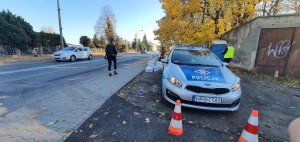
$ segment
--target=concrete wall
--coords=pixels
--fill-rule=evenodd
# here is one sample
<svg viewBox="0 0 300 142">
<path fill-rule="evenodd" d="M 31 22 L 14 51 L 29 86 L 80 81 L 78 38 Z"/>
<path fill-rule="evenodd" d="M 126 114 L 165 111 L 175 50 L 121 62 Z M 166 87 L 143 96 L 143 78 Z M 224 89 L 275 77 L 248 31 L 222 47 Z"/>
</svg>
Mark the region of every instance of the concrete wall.
<svg viewBox="0 0 300 142">
<path fill-rule="evenodd" d="M 268 28 L 279 28 L 296 27 L 300 27 L 300 15 L 281 15 L 281 16 L 259 17 L 256 18 L 243 25 L 228 32 L 223 35 L 222 38 L 223 39 L 230 42 L 236 48 L 235 55 L 234 59 L 232 60 L 232 64 L 236 66 L 244 68 L 249 70 L 253 70 L 255 66 L 255 62 L 257 53 L 257 49 L 259 41 L 261 29 Z"/>
</svg>

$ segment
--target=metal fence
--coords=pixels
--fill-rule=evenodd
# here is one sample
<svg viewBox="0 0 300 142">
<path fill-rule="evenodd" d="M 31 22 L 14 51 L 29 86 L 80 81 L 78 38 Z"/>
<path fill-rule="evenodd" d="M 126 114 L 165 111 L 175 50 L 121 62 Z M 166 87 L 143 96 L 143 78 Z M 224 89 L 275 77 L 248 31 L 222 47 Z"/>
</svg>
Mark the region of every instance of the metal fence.
<svg viewBox="0 0 300 142">
<path fill-rule="evenodd" d="M 0 56 L 13 55 L 29 55 L 46 54 L 52 54 L 56 51 L 59 49 L 55 47 L 54 48 L 44 47 L 34 48 L 30 48 L 26 50 L 20 50 L 16 48 L 10 47 L 11 46 L 0 45 Z"/>
</svg>

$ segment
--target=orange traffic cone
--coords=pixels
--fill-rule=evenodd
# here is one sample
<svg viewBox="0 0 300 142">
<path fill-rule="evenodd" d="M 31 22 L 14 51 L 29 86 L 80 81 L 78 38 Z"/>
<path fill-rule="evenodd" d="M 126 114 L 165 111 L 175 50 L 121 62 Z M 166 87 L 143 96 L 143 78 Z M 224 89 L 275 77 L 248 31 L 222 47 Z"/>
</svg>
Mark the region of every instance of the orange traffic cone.
<svg viewBox="0 0 300 142">
<path fill-rule="evenodd" d="M 180 100 L 177 100 L 176 103 L 174 110 L 174 112 L 169 126 L 168 130 L 170 134 L 174 135 L 179 136 L 183 134 L 182 121 L 181 105 Z"/>
<path fill-rule="evenodd" d="M 242 133 L 242 134 L 238 140 L 238 142 L 258 142 L 258 131 L 259 133 L 258 126 L 258 111 L 256 110 L 252 110 L 252 112 L 244 129 Z"/>
</svg>

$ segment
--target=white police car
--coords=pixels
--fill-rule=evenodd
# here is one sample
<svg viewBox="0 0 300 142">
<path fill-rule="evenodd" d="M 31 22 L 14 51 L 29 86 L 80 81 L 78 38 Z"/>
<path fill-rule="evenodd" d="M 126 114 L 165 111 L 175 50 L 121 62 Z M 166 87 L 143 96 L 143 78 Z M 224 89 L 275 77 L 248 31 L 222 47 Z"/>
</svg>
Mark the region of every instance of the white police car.
<svg viewBox="0 0 300 142">
<path fill-rule="evenodd" d="M 209 49 L 201 47 L 185 46 L 175 47 L 171 50 L 170 54 L 167 59 L 160 60 L 166 64 L 162 77 L 162 94 L 164 99 L 171 103 L 175 104 L 177 99 L 181 100 L 183 106 L 192 108 L 209 110 L 228 111 L 235 111 L 239 109 L 240 99 L 242 92 L 240 85 L 240 78 L 233 73 L 226 67 L 227 63 L 222 63 Z"/>
</svg>

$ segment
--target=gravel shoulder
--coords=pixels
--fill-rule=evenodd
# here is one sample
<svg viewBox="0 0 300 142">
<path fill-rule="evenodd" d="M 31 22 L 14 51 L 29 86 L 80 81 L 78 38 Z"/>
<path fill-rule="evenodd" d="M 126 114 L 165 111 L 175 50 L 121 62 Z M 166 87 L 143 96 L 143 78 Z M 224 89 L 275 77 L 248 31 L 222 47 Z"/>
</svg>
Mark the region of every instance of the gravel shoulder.
<svg viewBox="0 0 300 142">
<path fill-rule="evenodd" d="M 183 125 L 184 135 L 180 137 L 174 137 L 167 133 L 167 129 L 169 125 L 174 106 L 164 101 L 161 96 L 161 72 L 147 73 L 142 73 L 115 94 L 100 108 L 79 128 L 65 141 L 205 141 L 237 141 L 247 121 L 252 109 L 257 109 L 259 112 L 259 137 L 260 141 L 288 141 L 287 127 L 292 120 L 300 116 L 300 90 L 299 86 L 283 84 L 282 83 L 264 79 L 249 73 L 234 70 L 241 78 L 242 82 L 243 96 L 241 101 L 241 105 L 239 110 L 235 112 L 224 112 L 195 110 L 187 108 L 182 108 L 183 118 Z"/>
</svg>

